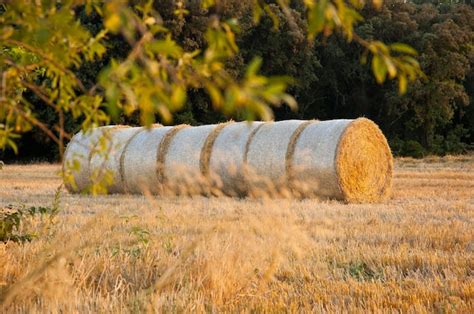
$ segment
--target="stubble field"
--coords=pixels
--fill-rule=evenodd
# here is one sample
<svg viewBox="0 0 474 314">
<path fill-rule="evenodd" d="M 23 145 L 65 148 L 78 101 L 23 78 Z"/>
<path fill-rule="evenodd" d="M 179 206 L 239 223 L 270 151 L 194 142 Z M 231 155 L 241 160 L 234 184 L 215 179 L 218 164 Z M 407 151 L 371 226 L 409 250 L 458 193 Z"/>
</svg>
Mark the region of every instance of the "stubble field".
<svg viewBox="0 0 474 314">
<path fill-rule="evenodd" d="M 396 311 L 425 312 L 474 312 L 474 155 L 455 157 L 396 160 L 393 194 L 390 200 L 382 204 L 346 204 L 334 201 L 278 199 L 189 198 L 157 198 L 141 196 L 119 195 L 92 197 L 62 193 L 59 216 L 27 219 L 20 232 L 34 235 L 32 242 L 0 244 L 0 312 L 187 312 L 191 311 L 336 312 Z M 57 176 L 59 165 L 7 165 L 0 172 L 0 207 L 10 204 L 18 206 L 50 206 L 61 180 Z"/>
</svg>

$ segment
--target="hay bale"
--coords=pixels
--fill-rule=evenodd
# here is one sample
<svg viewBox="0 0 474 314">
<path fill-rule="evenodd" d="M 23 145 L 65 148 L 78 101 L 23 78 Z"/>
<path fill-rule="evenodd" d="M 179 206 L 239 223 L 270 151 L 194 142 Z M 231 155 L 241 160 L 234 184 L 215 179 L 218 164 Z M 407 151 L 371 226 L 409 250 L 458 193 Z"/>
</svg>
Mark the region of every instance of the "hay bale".
<svg viewBox="0 0 474 314">
<path fill-rule="evenodd" d="M 217 138 L 220 134 L 224 128 L 233 123 L 233 120 L 228 122 L 219 124 L 211 131 L 207 137 L 205 142 L 201 150 L 200 159 L 200 166 L 201 174 L 208 177 L 211 176 L 210 165 L 210 161 L 213 150 L 214 144 Z"/>
<path fill-rule="evenodd" d="M 310 191 L 316 195 L 344 200 L 348 202 L 374 202 L 383 200 L 389 195 L 391 187 L 393 163 L 392 155 L 386 139 L 376 124 L 364 118 L 353 120 L 336 120 L 324 121 L 310 124 L 303 130 L 296 141 L 295 147 L 291 163 L 292 172 L 291 176 L 293 180 L 306 183 L 314 189 Z"/>
<path fill-rule="evenodd" d="M 264 178 L 275 183 L 285 181 L 286 173 L 286 157 L 288 148 L 293 134 L 304 121 L 298 120 L 286 120 L 288 121 L 273 122 L 265 123 L 256 133 L 252 139 L 249 139 L 250 143 L 246 157 L 247 165 L 252 176 L 256 176 L 256 179 Z"/>
<path fill-rule="evenodd" d="M 82 130 L 75 135 L 68 144 L 65 151 L 63 159 L 63 173 L 70 172 L 73 178 L 74 183 L 67 181 L 65 183 L 67 190 L 73 193 L 82 192 L 90 185 L 91 181 L 90 161 L 92 152 L 97 149 L 99 142 L 108 135 L 106 133 L 118 128 L 123 128 L 127 126 L 116 125 L 111 126 L 106 126 L 92 129 L 85 133 Z M 72 169 L 75 163 L 79 164 L 79 169 Z"/>
<path fill-rule="evenodd" d="M 124 192 L 124 186 L 122 181 L 123 171 L 121 168 L 121 158 L 125 148 L 131 139 L 143 129 L 139 127 L 128 127 L 130 128 L 113 129 L 110 135 L 110 139 L 105 143 L 105 149 L 100 151 L 94 152 L 90 160 L 90 171 L 92 177 L 97 176 L 98 179 L 105 175 L 112 175 L 112 180 L 111 185 L 107 187 L 109 193 L 120 193 Z"/>
<path fill-rule="evenodd" d="M 114 183 L 109 191 L 113 193 L 128 191 L 137 193 L 147 189 L 152 193 L 161 193 L 169 191 L 175 194 L 218 194 L 213 192 L 217 186 L 226 194 L 237 195 L 250 192 L 255 195 L 265 195 L 253 192 L 257 190 L 282 193 L 292 190 L 298 195 L 329 197 L 354 202 L 373 202 L 385 199 L 389 194 L 391 186 L 393 162 L 390 149 L 385 138 L 377 126 L 370 120 L 362 118 L 355 120 L 309 121 L 292 120 L 266 123 L 257 122 L 251 123 L 246 122 L 192 127 L 184 125 L 147 130 L 140 128 L 124 128 L 116 127 L 96 129 L 86 136 L 79 133 L 68 146 L 64 160 L 69 160 L 75 155 L 85 167 L 76 176 L 80 190 L 88 185 L 93 172 L 108 171 L 112 173 Z M 109 133 L 108 155 L 95 154 L 98 139 L 102 133 Z M 214 173 L 220 179 L 213 182 Z"/>
<path fill-rule="evenodd" d="M 157 167 L 156 171 L 158 180 L 162 186 L 164 185 L 166 180 L 165 173 L 165 162 L 171 142 L 177 133 L 181 130 L 190 126 L 186 125 L 182 124 L 184 125 L 179 125 L 175 126 L 168 132 L 166 134 L 159 145 L 157 159 Z"/>
<path fill-rule="evenodd" d="M 135 193 L 141 193 L 148 190 L 150 193 L 157 194 L 160 192 L 160 183 L 157 172 L 158 157 L 158 153 L 161 142 L 173 127 L 162 127 L 158 128 L 146 129 L 140 132 L 134 137 L 130 141 L 123 154 L 123 176 L 124 188 L 126 192 Z"/>
<path fill-rule="evenodd" d="M 201 192 L 204 187 L 199 185 L 205 183 L 206 179 L 201 172 L 201 153 L 207 138 L 217 125 L 205 125 L 202 126 L 183 128 L 178 131 L 169 142 L 169 146 L 164 154 L 162 183 L 167 185 L 170 190 L 179 194 L 179 190 L 187 194 L 196 194 Z M 195 188 L 195 192 L 191 190 Z"/>
<path fill-rule="evenodd" d="M 258 129 L 258 127 L 265 123 L 259 122 L 240 122 L 227 125 L 220 131 L 213 144 L 209 162 L 209 168 L 210 172 L 215 174 L 220 177 L 222 184 L 221 188 L 225 194 L 232 195 L 242 195 L 246 193 L 246 186 L 244 178 L 244 157 L 248 148 L 249 140 Z"/>
</svg>

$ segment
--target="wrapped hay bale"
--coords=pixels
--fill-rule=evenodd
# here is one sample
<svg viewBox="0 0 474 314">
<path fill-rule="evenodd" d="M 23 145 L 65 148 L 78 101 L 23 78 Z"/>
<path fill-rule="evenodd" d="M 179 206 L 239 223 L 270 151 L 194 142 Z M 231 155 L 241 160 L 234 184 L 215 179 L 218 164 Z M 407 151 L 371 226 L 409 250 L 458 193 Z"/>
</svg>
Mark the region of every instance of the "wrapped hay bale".
<svg viewBox="0 0 474 314">
<path fill-rule="evenodd" d="M 128 127 L 130 128 L 117 129 L 113 129 L 108 140 L 102 150 L 93 153 L 89 165 L 91 178 L 101 179 L 105 176 L 111 176 L 110 184 L 107 188 L 109 193 L 119 193 L 124 192 L 124 187 L 122 179 L 123 177 L 123 173 L 121 165 L 122 154 L 129 141 L 143 129 L 139 127 Z"/>
<path fill-rule="evenodd" d="M 312 188 L 311 194 L 339 199 L 349 202 L 374 202 L 383 200 L 389 195 L 391 187 L 393 162 L 391 151 L 383 134 L 375 123 L 365 118 L 360 118 L 355 120 L 334 120 L 311 123 L 306 126 L 295 140 L 293 154 L 289 158 L 289 175 L 292 181 L 305 183 Z"/>
<path fill-rule="evenodd" d="M 286 173 L 286 159 L 287 149 L 293 134 L 304 121 L 298 120 L 289 120 L 277 122 L 268 122 L 261 126 L 249 139 L 248 148 L 244 157 L 246 164 L 246 179 L 253 190 L 257 191 L 262 190 L 266 192 L 272 192 L 271 190 L 279 188 L 285 183 Z"/>
<path fill-rule="evenodd" d="M 177 194 L 196 194 L 204 192 L 210 188 L 206 178 L 202 173 L 202 160 L 201 155 L 207 139 L 216 127 L 216 125 L 205 125 L 194 127 L 182 127 L 170 138 L 168 143 L 164 142 L 161 144 L 164 148 L 160 148 L 160 165 L 157 166 L 162 169 L 159 178 L 169 192 Z"/>
<path fill-rule="evenodd" d="M 212 151 L 209 162 L 210 172 L 216 174 L 221 179 L 223 192 L 229 195 L 242 195 L 246 193 L 247 186 L 244 179 L 244 158 L 246 151 L 248 140 L 250 136 L 258 127 L 264 124 L 261 122 L 240 122 L 227 125 L 220 131 L 216 138 L 212 147 Z"/>
<path fill-rule="evenodd" d="M 85 136 L 80 133 L 69 144 L 65 156 L 65 165 L 75 156 L 79 156 L 80 163 L 86 166 L 75 176 L 79 189 L 67 188 L 71 191 L 79 191 L 88 185 L 96 172 L 109 171 L 113 178 L 113 183 L 108 192 L 129 192 L 138 193 L 147 190 L 153 193 L 171 192 L 175 194 L 213 194 L 217 187 L 226 194 L 237 195 L 248 193 L 259 195 L 255 190 L 268 191 L 290 191 L 299 196 L 318 196 L 334 198 L 352 202 L 373 202 L 383 200 L 390 193 L 393 163 L 390 149 L 384 136 L 375 123 L 367 119 L 362 118 L 353 120 L 309 121 L 293 120 L 267 123 L 247 122 L 191 127 L 184 125 L 148 130 L 140 128 L 110 127 L 110 140 L 106 154 L 95 154 L 97 144 L 89 145 L 98 139 L 106 128 L 97 129 Z"/>
<path fill-rule="evenodd" d="M 92 153 L 96 150 L 98 145 L 109 137 L 107 133 L 113 131 L 114 129 L 127 127 L 125 126 L 115 125 L 113 126 L 106 126 L 93 129 L 85 133 L 81 131 L 74 135 L 67 147 L 64 154 L 63 173 L 71 173 L 74 182 L 66 181 L 65 185 L 68 191 L 73 192 L 80 192 L 85 190 L 91 183 L 90 159 L 92 158 Z M 76 163 L 80 167 L 76 168 Z"/>
<path fill-rule="evenodd" d="M 141 193 L 147 190 L 151 193 L 155 194 L 160 192 L 160 182 L 158 179 L 157 168 L 159 147 L 164 138 L 173 127 L 162 127 L 160 128 L 144 129 L 131 139 L 128 146 L 124 149 L 123 156 L 123 176 L 124 188 L 126 192 L 135 193 Z"/>
</svg>

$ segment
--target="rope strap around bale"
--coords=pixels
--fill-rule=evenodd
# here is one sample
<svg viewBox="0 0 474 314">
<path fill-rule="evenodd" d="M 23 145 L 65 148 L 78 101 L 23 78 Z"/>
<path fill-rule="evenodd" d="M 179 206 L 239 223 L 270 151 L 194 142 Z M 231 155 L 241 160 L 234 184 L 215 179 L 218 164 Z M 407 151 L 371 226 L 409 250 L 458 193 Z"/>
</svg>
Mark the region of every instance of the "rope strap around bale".
<svg viewBox="0 0 474 314">
<path fill-rule="evenodd" d="M 174 127 L 166 133 L 159 145 L 157 152 L 157 157 L 156 172 L 158 181 L 160 184 L 164 184 L 166 179 L 165 174 L 165 166 L 166 156 L 168 152 L 171 142 L 175 135 L 182 129 L 190 127 L 191 126 L 183 124 Z"/>
<path fill-rule="evenodd" d="M 250 134 L 248 138 L 245 146 L 243 158 L 243 161 L 244 169 L 247 164 L 248 154 L 250 147 L 251 143 L 258 132 L 266 123 L 261 123 L 263 124 L 258 125 Z"/>
<path fill-rule="evenodd" d="M 200 168 L 201 174 L 206 178 L 209 174 L 210 162 L 212 151 L 213 146 L 218 136 L 223 129 L 230 124 L 235 123 L 232 121 L 222 123 L 218 125 L 209 133 L 203 146 L 200 155 Z"/>
<path fill-rule="evenodd" d="M 125 155 L 131 142 L 142 132 L 148 130 L 144 127 L 135 132 L 128 140 L 125 145 L 120 156 L 119 167 L 120 181 L 123 188 L 123 192 L 128 193 L 128 189 L 125 178 L 124 167 L 124 163 Z"/>
<path fill-rule="evenodd" d="M 268 123 L 261 123 L 261 124 L 256 127 L 256 128 L 252 130 L 248 137 L 247 141 L 245 145 L 242 164 L 242 177 L 244 182 L 248 181 L 249 176 L 248 161 L 248 155 L 250 148 L 250 146 L 253 140 L 258 132 L 263 126 L 267 124 Z"/>
<path fill-rule="evenodd" d="M 293 162 L 293 160 L 294 154 L 297 141 L 304 130 L 311 124 L 315 122 L 317 122 L 317 120 L 311 120 L 303 123 L 299 125 L 293 133 L 288 144 L 288 145 L 285 157 L 285 167 L 287 182 L 289 186 L 291 185 Z"/>
</svg>

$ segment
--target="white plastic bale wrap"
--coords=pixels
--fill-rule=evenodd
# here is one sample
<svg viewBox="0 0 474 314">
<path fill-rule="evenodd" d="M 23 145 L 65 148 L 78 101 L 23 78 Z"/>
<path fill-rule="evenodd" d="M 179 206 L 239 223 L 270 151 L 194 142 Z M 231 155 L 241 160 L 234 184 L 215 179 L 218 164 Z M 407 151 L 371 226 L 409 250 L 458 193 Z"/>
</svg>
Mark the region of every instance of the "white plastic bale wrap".
<svg viewBox="0 0 474 314">
<path fill-rule="evenodd" d="M 71 172 L 74 183 L 65 181 L 65 185 L 68 191 L 73 192 L 80 192 L 86 189 L 91 184 L 91 173 L 89 164 L 91 156 L 91 151 L 95 149 L 104 131 L 110 131 L 118 127 L 124 127 L 122 126 L 106 126 L 93 129 L 85 133 L 82 131 L 78 132 L 71 140 L 67 146 L 64 156 L 63 169 L 64 172 Z M 79 166 L 79 169 L 72 169 L 77 162 Z"/>
<path fill-rule="evenodd" d="M 81 170 L 73 175 L 78 187 L 67 186 L 71 192 L 81 191 L 89 185 L 92 177 L 99 172 L 111 171 L 114 183 L 109 189 L 110 193 L 129 192 L 139 193 L 145 189 L 158 194 L 169 187 L 174 194 L 214 193 L 217 187 L 227 194 L 233 195 L 268 189 L 282 186 L 285 190 L 274 191 L 293 191 L 302 196 L 315 195 L 340 199 L 350 202 L 376 202 L 384 199 L 390 194 L 393 165 L 393 159 L 386 139 L 376 124 L 364 117 L 355 120 L 309 121 L 294 120 L 264 123 L 257 122 L 251 123 L 246 122 L 190 127 L 184 125 L 147 130 L 140 128 L 125 128 L 118 126 L 97 129 L 84 136 L 81 132 L 75 136 L 66 149 L 64 167 L 76 159 L 81 165 Z M 91 154 L 102 133 L 107 130 L 111 139 L 105 158 L 103 153 Z M 219 180 L 211 179 L 214 174 Z"/>
<path fill-rule="evenodd" d="M 257 179 L 264 178 L 270 182 L 281 183 L 286 178 L 286 156 L 289 143 L 294 132 L 305 121 L 297 120 L 286 120 L 288 121 L 272 122 L 266 123 L 261 127 L 258 130 L 250 141 L 247 154 L 247 165 L 251 176 Z"/>
<path fill-rule="evenodd" d="M 339 186 L 336 168 L 336 156 L 338 144 L 341 137 L 347 127 L 353 120 L 345 120 L 335 120 L 315 122 L 308 125 L 301 133 L 296 141 L 291 167 L 293 172 L 292 179 L 301 184 L 305 184 L 309 189 L 309 193 L 321 196 L 342 199 L 343 196 Z"/>
<path fill-rule="evenodd" d="M 123 161 L 123 170 L 125 190 L 126 192 L 135 193 L 141 193 L 147 190 L 151 193 L 155 194 L 160 192 L 160 183 L 157 176 L 157 162 L 159 146 L 165 136 L 173 127 L 162 127 L 160 128 L 154 128 L 142 131 L 132 139 L 124 152 Z"/>
<path fill-rule="evenodd" d="M 244 155 L 249 137 L 256 128 L 264 123 L 260 122 L 240 122 L 227 125 L 221 130 L 214 143 L 210 160 L 210 171 L 220 177 L 222 184 L 222 190 L 227 194 L 244 194 L 246 188 L 244 179 Z"/>
<path fill-rule="evenodd" d="M 178 131 L 171 140 L 164 159 L 163 168 L 163 179 L 165 184 L 174 190 L 183 188 L 185 193 L 194 194 L 190 189 L 195 187 L 197 192 L 202 188 L 198 185 L 203 183 L 206 179 L 201 174 L 201 153 L 207 138 L 217 125 L 205 125 L 194 127 L 184 128 Z M 180 191 L 173 191 L 178 193 Z"/>
<path fill-rule="evenodd" d="M 101 176 L 108 174 L 112 175 L 112 184 L 107 187 L 109 193 L 120 193 L 124 192 L 124 188 L 122 180 L 121 165 L 121 157 L 125 147 L 132 136 L 133 136 L 142 130 L 142 128 L 136 127 L 113 129 L 110 136 L 105 152 L 98 152 L 93 154 L 90 163 L 90 167 L 91 175 L 98 174 Z"/>
<path fill-rule="evenodd" d="M 380 202 L 389 196 L 391 189 L 393 166 L 393 158 L 385 136 L 373 121 L 363 118 L 359 118 L 355 120 L 335 120 L 311 123 L 302 131 L 296 140 L 294 151 L 291 162 L 290 173 L 291 178 L 297 182 L 304 183 L 310 187 L 308 194 L 334 198 L 350 202 Z"/>
</svg>

